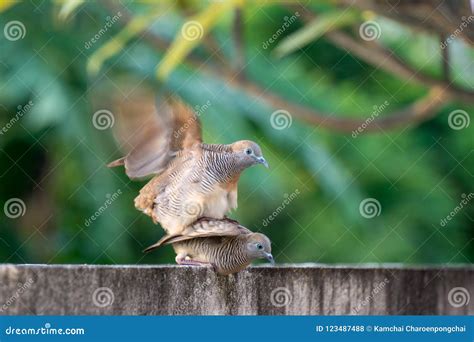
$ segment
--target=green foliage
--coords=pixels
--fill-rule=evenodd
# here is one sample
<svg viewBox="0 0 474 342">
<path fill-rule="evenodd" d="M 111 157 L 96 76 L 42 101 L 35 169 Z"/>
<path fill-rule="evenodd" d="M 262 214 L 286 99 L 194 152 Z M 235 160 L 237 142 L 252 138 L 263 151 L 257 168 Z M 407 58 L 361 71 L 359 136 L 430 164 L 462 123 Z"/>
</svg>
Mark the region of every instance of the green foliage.
<svg viewBox="0 0 474 342">
<path fill-rule="evenodd" d="M 112 92 L 125 96 L 124 89 L 138 87 L 145 82 L 177 93 L 192 107 L 210 102 L 210 106 L 201 116 L 206 142 L 228 143 L 241 139 L 253 139 L 261 145 L 271 168 L 252 168 L 242 175 L 239 190 L 239 209 L 230 215 L 251 229 L 264 232 L 271 238 L 277 262 L 350 262 L 465 263 L 474 261 L 474 209 L 471 201 L 444 226 L 440 222 L 462 202 L 462 195 L 473 193 L 473 149 L 474 123 L 458 131 L 448 125 L 448 115 L 458 108 L 472 114 L 474 107 L 455 102 L 441 109 L 435 118 L 417 126 L 356 137 L 305 124 L 293 115 L 291 125 L 281 131 L 271 126 L 271 115 L 278 109 L 233 86 L 221 75 L 211 75 L 197 65 L 186 63 L 188 54 L 202 59 L 211 71 L 217 59 L 203 42 L 179 55 L 180 63 L 173 63 L 163 84 L 156 80 L 156 69 L 170 52 L 153 46 L 144 37 L 144 29 L 151 23 L 150 32 L 170 46 L 186 20 L 206 10 L 206 4 L 194 3 L 191 8 L 169 2 L 159 8 L 141 3 L 128 5 L 135 19 L 147 24 L 131 30 L 123 16 L 91 43 L 113 13 L 99 3 L 71 1 L 62 22 L 57 19 L 58 3 L 42 2 L 36 9 L 28 2 L 9 7 L 0 18 L 0 28 L 13 20 L 20 20 L 26 28 L 25 38 L 13 41 L 0 37 L 0 127 L 9 127 L 0 137 L 0 205 L 16 197 L 26 204 L 25 215 L 17 218 L 0 215 L 0 260 L 5 262 L 52 263 L 150 263 L 173 262 L 174 256 L 170 247 L 162 248 L 148 256 L 140 251 L 162 236 L 162 230 L 134 208 L 133 200 L 144 182 L 131 182 L 120 169 L 106 169 L 106 163 L 121 155 L 114 141 L 111 130 L 97 130 L 92 119 L 97 104 L 107 95 L 100 91 L 104 81 L 113 80 Z M 411 103 L 427 92 L 425 88 L 379 70 L 331 44 L 319 35 L 328 29 L 318 28 L 312 40 L 299 45 L 290 39 L 305 26 L 298 20 L 264 48 L 264 43 L 279 30 L 290 12 L 278 4 L 265 6 L 246 4 L 244 42 L 246 78 L 285 100 L 336 115 L 368 118 L 374 107 L 389 102 L 381 116 Z M 382 28 L 381 43 L 393 49 L 414 67 L 434 76 L 440 76 L 439 59 L 432 56 L 438 41 L 425 34 L 407 35 L 407 29 L 382 18 L 377 18 Z M 226 11 L 219 20 L 206 27 L 206 32 L 232 66 L 236 54 L 231 35 L 232 11 Z M 455 84 L 472 88 L 472 49 L 456 41 L 452 72 Z M 381 204 L 380 216 L 365 218 L 359 213 L 359 205 L 365 198 L 374 198 Z M 291 44 L 293 52 L 280 59 L 274 57 L 273 52 L 280 42 Z M 88 225 L 88 220 L 120 189 L 121 194 Z M 34 103 L 23 116 L 16 113 L 30 101 Z M 87 65 L 94 65 L 95 77 L 87 73 Z M 320 5 L 323 12 L 333 11 L 330 5 Z M 117 38 L 120 43 L 116 48 L 106 50 Z M 297 192 L 296 197 L 287 205 L 284 201 Z"/>
<path fill-rule="evenodd" d="M 318 39 L 326 33 L 336 29 L 356 23 L 361 20 L 361 14 L 357 11 L 352 11 L 342 10 L 340 11 L 330 12 L 319 17 L 306 25 L 301 29 L 288 36 L 279 43 L 275 50 L 275 54 L 279 57 L 282 57 Z"/>
</svg>

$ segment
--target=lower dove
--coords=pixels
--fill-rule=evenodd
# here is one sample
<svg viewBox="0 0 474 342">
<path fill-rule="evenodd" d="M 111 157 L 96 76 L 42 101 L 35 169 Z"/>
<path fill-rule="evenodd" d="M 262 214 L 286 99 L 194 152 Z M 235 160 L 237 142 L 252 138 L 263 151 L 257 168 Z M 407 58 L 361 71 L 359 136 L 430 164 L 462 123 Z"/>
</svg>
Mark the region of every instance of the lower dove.
<svg viewBox="0 0 474 342">
<path fill-rule="evenodd" d="M 144 251 L 148 252 L 163 245 L 172 244 L 177 255 L 176 262 L 181 265 L 204 266 L 211 266 L 218 274 L 226 275 L 238 272 L 244 269 L 257 259 L 265 259 L 269 261 L 273 264 L 274 262 L 271 252 L 271 243 L 268 237 L 260 233 L 254 233 L 242 226 L 236 221 L 226 219 L 222 220 L 206 219 L 203 218 L 185 229 L 182 234 L 173 236 L 167 235 L 155 244 L 149 247 Z"/>
</svg>

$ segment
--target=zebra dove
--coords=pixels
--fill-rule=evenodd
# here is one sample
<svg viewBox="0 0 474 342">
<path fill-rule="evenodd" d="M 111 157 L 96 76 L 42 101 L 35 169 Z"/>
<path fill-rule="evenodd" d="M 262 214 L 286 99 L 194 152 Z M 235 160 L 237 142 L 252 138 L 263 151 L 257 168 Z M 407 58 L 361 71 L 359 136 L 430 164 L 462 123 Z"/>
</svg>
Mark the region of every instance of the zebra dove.
<svg viewBox="0 0 474 342">
<path fill-rule="evenodd" d="M 148 252 L 163 245 L 172 244 L 177 255 L 176 262 L 181 265 L 209 266 L 213 267 L 218 274 L 225 275 L 238 272 L 247 267 L 253 260 L 261 258 L 266 259 L 273 264 L 274 262 L 271 252 L 271 243 L 267 236 L 260 233 L 254 233 L 242 226 L 237 221 L 229 220 L 200 219 L 195 223 L 184 230 L 182 234 L 173 236 L 167 235 L 155 244 L 149 247 L 144 251 Z"/>
<path fill-rule="evenodd" d="M 141 190 L 135 201 L 135 207 L 151 217 L 155 223 L 159 222 L 168 235 L 180 235 L 188 225 L 205 216 L 222 220 L 229 211 L 237 208 L 237 185 L 241 172 L 252 165 L 259 164 L 268 165 L 258 144 L 249 140 L 238 141 L 228 145 L 202 143 L 200 124 L 198 117 L 192 110 L 175 98 L 169 98 L 160 104 L 157 115 L 154 109 L 154 101 L 150 101 L 153 97 L 131 98 L 121 103 L 118 110 L 126 121 L 133 121 L 130 126 L 125 125 L 125 130 L 131 132 L 126 145 L 131 146 L 130 151 L 126 156 L 109 164 L 109 168 L 124 164 L 126 173 L 131 178 L 139 178 L 151 175 L 156 175 Z M 141 104 L 137 105 L 138 98 Z"/>
</svg>

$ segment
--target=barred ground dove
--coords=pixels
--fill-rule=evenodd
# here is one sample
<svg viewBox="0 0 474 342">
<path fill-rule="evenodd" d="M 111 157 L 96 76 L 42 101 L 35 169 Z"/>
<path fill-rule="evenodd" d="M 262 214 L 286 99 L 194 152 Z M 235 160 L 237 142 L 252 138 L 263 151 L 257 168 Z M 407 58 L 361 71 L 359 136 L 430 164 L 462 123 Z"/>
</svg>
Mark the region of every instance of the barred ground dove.
<svg viewBox="0 0 474 342">
<path fill-rule="evenodd" d="M 125 157 L 110 163 L 109 167 L 124 165 L 127 175 L 131 178 L 138 178 L 150 175 L 156 175 L 142 189 L 135 201 L 136 208 L 151 216 L 154 222 L 159 222 L 168 235 L 181 235 L 187 226 L 204 217 L 223 219 L 230 210 L 237 208 L 237 185 L 241 171 L 255 164 L 262 164 L 268 166 L 257 143 L 245 140 L 226 145 L 214 144 L 206 144 L 202 142 L 200 125 L 198 117 L 192 110 L 175 98 L 160 101 L 157 114 L 155 108 L 154 97 L 149 95 L 143 96 L 132 96 L 120 103 L 114 114 L 123 118 L 122 133 L 126 132 L 127 138 L 121 140 L 129 152 Z"/>
<path fill-rule="evenodd" d="M 144 251 L 150 251 L 163 245 L 172 244 L 177 255 L 176 262 L 181 265 L 211 266 L 220 274 L 225 275 L 238 272 L 247 267 L 253 260 L 263 258 L 273 263 L 273 257 L 271 253 L 271 243 L 267 236 L 260 233 L 254 233 L 242 226 L 237 221 L 229 220 L 219 220 L 203 218 L 192 225 L 187 227 L 181 234 L 172 236 L 166 235 L 159 241 Z"/>
</svg>

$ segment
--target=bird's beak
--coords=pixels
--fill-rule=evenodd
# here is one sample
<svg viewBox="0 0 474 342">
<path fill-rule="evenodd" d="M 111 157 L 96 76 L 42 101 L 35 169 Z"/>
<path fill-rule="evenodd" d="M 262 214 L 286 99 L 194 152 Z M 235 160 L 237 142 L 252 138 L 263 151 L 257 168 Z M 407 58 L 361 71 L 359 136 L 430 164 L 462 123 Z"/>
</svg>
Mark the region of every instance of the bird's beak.
<svg viewBox="0 0 474 342">
<path fill-rule="evenodd" d="M 266 253 L 266 254 L 265 258 L 273 265 L 275 265 L 275 262 L 273 257 L 271 253 Z"/>
<path fill-rule="evenodd" d="M 269 168 L 269 166 L 267 162 L 264 157 L 260 157 L 256 159 L 258 160 L 257 161 L 262 164 L 267 168 Z"/>
</svg>

